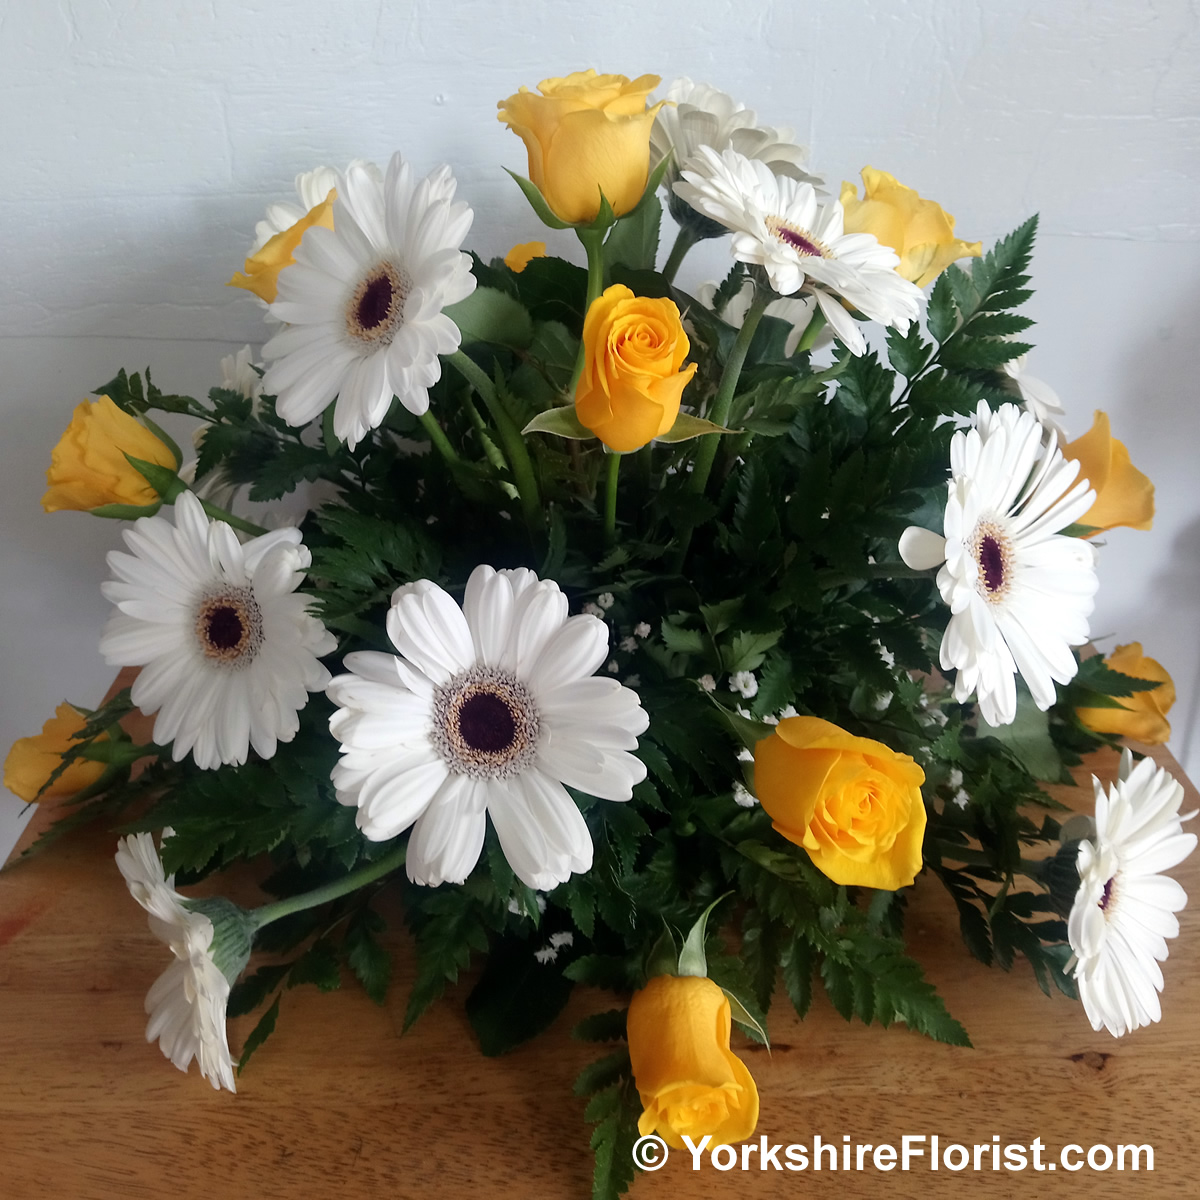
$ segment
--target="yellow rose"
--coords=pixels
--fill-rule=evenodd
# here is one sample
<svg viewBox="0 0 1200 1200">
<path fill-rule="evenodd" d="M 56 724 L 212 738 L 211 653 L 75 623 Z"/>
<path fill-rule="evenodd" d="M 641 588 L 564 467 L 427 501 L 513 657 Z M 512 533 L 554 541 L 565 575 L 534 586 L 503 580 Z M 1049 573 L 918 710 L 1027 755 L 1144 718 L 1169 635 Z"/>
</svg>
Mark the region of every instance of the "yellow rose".
<svg viewBox="0 0 1200 1200">
<path fill-rule="evenodd" d="M 641 1135 L 656 1133 L 674 1148 L 684 1148 L 683 1134 L 698 1142 L 710 1134 L 713 1146 L 742 1141 L 752 1135 L 758 1120 L 759 1100 L 756 1085 L 744 1063 L 730 1050 L 731 1012 L 729 1001 L 716 983 L 705 977 L 663 975 L 652 978 L 646 987 L 634 994 L 628 1010 L 627 1033 L 632 1070 L 644 1110 L 638 1122 Z"/>
<path fill-rule="evenodd" d="M 314 207 L 302 218 L 286 230 L 273 236 L 260 249 L 245 260 L 244 273 L 235 273 L 226 285 L 248 289 L 268 304 L 276 301 L 278 273 L 294 262 L 293 255 L 306 231 L 314 226 L 333 229 L 333 205 L 337 195 L 336 189 L 331 189 L 326 198 Z"/>
<path fill-rule="evenodd" d="M 678 415 L 682 392 L 695 373 L 697 364 L 680 369 L 690 349 L 677 306 L 669 299 L 640 298 L 624 285 L 613 285 L 590 305 L 583 328 L 584 366 L 576 388 L 576 414 L 581 424 L 613 450 L 624 452 L 636 450 L 671 429 Z"/>
<path fill-rule="evenodd" d="M 1096 410 L 1091 431 L 1065 446 L 1063 450 L 1065 457 L 1080 462 L 1081 476 L 1086 477 L 1098 496 L 1093 505 L 1079 520 L 1079 524 L 1094 527 L 1095 534 L 1121 525 L 1144 531 L 1151 529 L 1154 513 L 1154 486 L 1148 477 L 1133 466 L 1127 449 L 1120 441 L 1111 437 L 1109 420 L 1106 414 Z"/>
<path fill-rule="evenodd" d="M 85 719 L 69 704 L 59 704 L 56 715 L 45 723 L 40 734 L 16 740 L 10 750 L 4 763 L 4 786 L 21 799 L 30 802 L 74 795 L 97 781 L 105 769 L 103 763 L 76 760 L 60 775 L 51 788 L 39 797 L 38 793 L 60 763 L 63 755 L 72 745 L 72 736 L 84 727 Z"/>
<path fill-rule="evenodd" d="M 781 720 L 774 732 L 755 747 L 755 791 L 778 832 L 807 850 L 815 865 L 835 883 L 894 890 L 912 883 L 922 864 L 921 847 L 927 817 L 920 790 L 925 774 L 910 756 L 895 752 L 879 741 L 853 736 L 830 722 L 805 715 Z"/>
<path fill-rule="evenodd" d="M 599 75 L 591 69 L 564 77 L 544 80 L 538 86 L 540 96 L 524 88 L 498 104 L 498 119 L 520 136 L 527 147 L 530 178 L 554 213 L 567 224 L 592 222 L 599 210 L 602 192 L 618 217 L 634 208 L 642 197 L 648 178 L 650 132 L 661 103 L 647 110 L 646 95 L 661 82 L 659 76 L 645 75 L 633 81 L 622 75 Z"/>
<path fill-rule="evenodd" d="M 1171 730 L 1166 714 L 1174 704 L 1176 696 L 1174 684 L 1167 670 L 1155 660 L 1144 655 L 1140 642 L 1117 647 L 1104 661 L 1113 670 L 1135 678 L 1159 682 L 1158 687 L 1115 699 L 1120 708 L 1078 708 L 1076 714 L 1082 723 L 1096 732 L 1125 736 L 1146 744 L 1163 744 L 1169 739 Z"/>
<path fill-rule="evenodd" d="M 49 487 L 41 502 L 46 512 L 65 510 L 86 511 L 109 504 L 147 506 L 159 503 L 159 494 L 126 458 L 125 454 L 175 471 L 178 465 L 171 449 L 137 420 L 122 410 L 106 395 L 93 402 L 84 400 L 75 410 L 71 422 L 53 451 L 51 465 L 46 474 Z"/>
<path fill-rule="evenodd" d="M 545 257 L 547 252 L 546 242 L 534 241 L 515 245 L 504 258 L 505 265 L 515 273 L 522 273 L 532 259 Z"/>
<path fill-rule="evenodd" d="M 845 233 L 871 233 L 882 244 L 892 248 L 901 259 L 897 272 L 923 289 L 958 258 L 981 256 L 981 242 L 968 243 L 954 237 L 955 219 L 933 201 L 923 199 L 916 191 L 901 184 L 889 173 L 866 167 L 861 171 L 865 194 L 860 201 L 854 183 L 843 182 L 840 200 L 845 213 Z"/>
</svg>

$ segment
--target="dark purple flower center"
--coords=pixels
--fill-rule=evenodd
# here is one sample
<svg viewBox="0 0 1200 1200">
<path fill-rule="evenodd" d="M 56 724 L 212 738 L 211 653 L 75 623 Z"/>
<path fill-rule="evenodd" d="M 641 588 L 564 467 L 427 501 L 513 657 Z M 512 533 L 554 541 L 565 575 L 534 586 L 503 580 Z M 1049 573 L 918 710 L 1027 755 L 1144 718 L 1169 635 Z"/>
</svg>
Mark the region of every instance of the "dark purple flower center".
<svg viewBox="0 0 1200 1200">
<path fill-rule="evenodd" d="M 978 552 L 979 565 L 983 573 L 985 587 L 989 593 L 995 593 L 1003 589 L 1005 582 L 1005 574 L 1004 549 L 998 540 L 989 534 L 981 539 Z"/>
<path fill-rule="evenodd" d="M 394 290 L 391 278 L 385 273 L 367 281 L 357 306 L 356 314 L 359 324 L 364 331 L 369 332 L 376 329 L 388 320 L 393 300 Z"/>
<path fill-rule="evenodd" d="M 767 228 L 781 241 L 802 255 L 820 258 L 828 257 L 828 251 L 810 232 L 800 229 L 778 217 L 772 216 L 766 219 Z"/>
<path fill-rule="evenodd" d="M 457 716 L 459 734 L 466 745 L 475 751 L 488 754 L 494 754 L 507 750 L 513 745 L 516 734 L 516 725 L 513 713 L 508 704 L 498 696 L 482 690 L 472 695 L 462 703 Z"/>
<path fill-rule="evenodd" d="M 207 613 L 205 635 L 210 645 L 219 651 L 228 651 L 238 646 L 245 635 L 245 627 L 236 609 L 228 605 L 218 605 Z"/>
<path fill-rule="evenodd" d="M 1115 879 L 1115 877 L 1109 879 L 1105 884 L 1099 904 L 1100 910 L 1106 911 L 1111 901 Z"/>
</svg>

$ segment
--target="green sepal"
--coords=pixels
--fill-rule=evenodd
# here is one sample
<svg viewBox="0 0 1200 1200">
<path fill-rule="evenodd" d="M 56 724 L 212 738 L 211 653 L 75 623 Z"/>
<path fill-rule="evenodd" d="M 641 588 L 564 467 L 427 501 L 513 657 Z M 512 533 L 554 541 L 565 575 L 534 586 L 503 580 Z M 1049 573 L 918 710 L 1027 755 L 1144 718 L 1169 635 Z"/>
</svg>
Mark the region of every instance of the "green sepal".
<svg viewBox="0 0 1200 1200">
<path fill-rule="evenodd" d="M 215 896 L 182 900 L 183 907 L 208 918 L 214 927 L 210 953 L 214 963 L 231 984 L 235 983 L 247 964 L 258 923 L 253 915 L 224 897 Z"/>
<path fill-rule="evenodd" d="M 188 489 L 178 475 L 176 471 L 125 453 L 123 457 L 140 473 L 159 495 L 164 503 L 173 503 L 178 496 Z"/>
<path fill-rule="evenodd" d="M 142 414 L 141 420 L 148 430 L 167 446 L 175 459 L 176 471 L 182 465 L 183 457 L 180 447 L 172 437 L 146 414 Z"/>
<path fill-rule="evenodd" d="M 507 173 L 515 180 L 538 217 L 548 227 L 561 230 L 572 227 L 569 223 L 562 221 L 553 213 L 541 192 L 530 180 L 506 168 Z"/>
<path fill-rule="evenodd" d="M 511 295 L 496 288 L 479 286 L 465 299 L 442 310 L 459 328 L 464 346 L 478 341 L 498 344 L 517 350 L 526 350 L 533 341 L 534 333 L 533 321 L 526 307 Z"/>
<path fill-rule="evenodd" d="M 676 975 L 679 958 L 679 949 L 670 928 L 664 924 L 663 931 L 648 951 L 645 962 L 645 975 L 647 980 L 660 975 Z"/>
<path fill-rule="evenodd" d="M 728 988 L 721 988 L 723 993 L 730 1004 L 732 1020 L 753 1030 L 759 1041 L 769 1049 L 770 1045 L 769 1038 L 765 1029 L 750 1013 L 737 997 Z"/>
<path fill-rule="evenodd" d="M 680 412 L 670 430 L 656 437 L 656 441 L 667 443 L 678 443 L 711 434 L 732 434 L 743 432 L 727 428 L 703 418 Z"/>
<path fill-rule="evenodd" d="M 1058 531 L 1060 536 L 1065 536 L 1079 538 L 1086 538 L 1102 532 L 1101 527 L 1090 526 L 1085 524 L 1073 523 Z"/>
<path fill-rule="evenodd" d="M 707 921 L 714 908 L 731 893 L 727 892 L 713 900 L 705 909 L 689 931 L 678 959 L 677 973 L 682 976 L 707 977 L 708 973 L 705 946 Z"/>
<path fill-rule="evenodd" d="M 90 761 L 98 762 L 114 766 L 127 766 L 145 757 L 159 754 L 159 748 L 152 745 L 146 746 L 134 744 L 127 739 L 121 740 L 97 740 L 87 743 L 79 749 L 78 757 Z"/>
<path fill-rule="evenodd" d="M 574 440 L 585 440 L 595 438 L 594 434 L 583 426 L 578 419 L 574 405 L 567 405 L 548 410 L 537 415 L 522 429 L 522 435 L 538 432 L 547 433 Z"/>
<path fill-rule="evenodd" d="M 745 748 L 753 750 L 758 743 L 774 732 L 774 726 L 767 723 L 743 717 L 727 708 L 713 698 L 713 702 L 730 729 Z"/>
<path fill-rule="evenodd" d="M 156 514 L 162 506 L 161 500 L 145 506 L 118 504 L 114 503 L 99 506 L 90 510 L 91 514 L 102 518 L 133 521 L 139 518 Z"/>
</svg>

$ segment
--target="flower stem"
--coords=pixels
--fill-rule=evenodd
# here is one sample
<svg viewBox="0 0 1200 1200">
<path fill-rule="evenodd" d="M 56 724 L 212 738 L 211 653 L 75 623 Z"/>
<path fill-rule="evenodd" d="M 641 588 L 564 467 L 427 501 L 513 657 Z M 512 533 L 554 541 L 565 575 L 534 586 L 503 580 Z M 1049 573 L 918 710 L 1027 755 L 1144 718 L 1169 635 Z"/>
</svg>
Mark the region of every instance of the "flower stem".
<svg viewBox="0 0 1200 1200">
<path fill-rule="evenodd" d="M 603 246 L 606 230 L 578 229 L 577 234 L 586 251 L 588 276 L 584 310 L 585 320 L 592 303 L 603 293 L 604 275 L 604 261 Z M 581 340 L 573 373 L 567 391 L 568 400 L 574 399 L 579 378 L 582 373 L 585 360 L 585 346 Z"/>
<path fill-rule="evenodd" d="M 198 498 L 204 511 L 211 519 L 221 521 L 242 532 L 255 536 L 261 536 L 269 532 L 263 527 L 243 519 L 208 501 Z"/>
<path fill-rule="evenodd" d="M 814 311 L 809 323 L 797 344 L 796 353 L 806 352 L 812 349 L 816 339 L 828 322 L 823 311 L 818 306 Z"/>
<path fill-rule="evenodd" d="M 728 421 L 737 384 L 752 341 L 762 316 L 771 298 L 771 291 L 758 287 L 726 363 L 714 401 L 707 417 L 716 424 L 724 426 Z M 720 435 L 709 435 L 699 439 L 699 448 L 690 482 L 691 491 L 703 495 L 717 453 Z"/>
<path fill-rule="evenodd" d="M 618 478 L 622 454 L 615 452 L 611 452 L 608 457 L 604 530 L 606 544 L 611 545 L 616 541 L 616 514 L 618 487 Z"/>
<path fill-rule="evenodd" d="M 681 225 L 678 230 L 675 240 L 662 273 L 668 283 L 673 283 L 678 270 L 690 249 L 701 239 L 687 226 Z"/>
<path fill-rule="evenodd" d="M 398 846 L 389 854 L 339 879 L 305 893 L 283 899 L 256 909 L 251 912 L 257 928 L 261 928 L 286 916 L 330 902 L 362 888 L 391 873 L 404 864 L 407 846 L 405 842 Z"/>
<path fill-rule="evenodd" d="M 502 403 L 491 378 L 463 351 L 459 350 L 446 357 L 446 361 L 455 367 L 483 400 L 497 428 L 512 473 L 527 525 L 532 530 L 541 524 L 542 517 L 539 492 L 531 460 L 523 438 L 509 416 Z"/>
<path fill-rule="evenodd" d="M 428 435 L 431 442 L 449 465 L 454 466 L 460 462 L 460 457 L 452 445 L 431 411 L 427 410 L 417 418 Z"/>
</svg>

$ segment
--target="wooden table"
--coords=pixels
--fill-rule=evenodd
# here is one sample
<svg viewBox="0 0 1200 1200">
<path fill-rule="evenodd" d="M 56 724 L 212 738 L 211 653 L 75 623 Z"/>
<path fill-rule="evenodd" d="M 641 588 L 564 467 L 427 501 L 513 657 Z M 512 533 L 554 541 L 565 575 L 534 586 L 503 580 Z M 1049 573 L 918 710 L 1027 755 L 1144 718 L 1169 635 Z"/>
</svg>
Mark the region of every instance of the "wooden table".
<svg viewBox="0 0 1200 1200">
<path fill-rule="evenodd" d="M 397 975 L 387 1007 L 376 1008 L 351 980 L 333 996 L 301 988 L 286 994 L 278 1030 L 240 1080 L 236 1098 L 176 1071 L 144 1037 L 143 995 L 168 961 L 112 863 L 113 836 L 93 830 L 0 875 L 0 1196 L 12 1200 L 134 1200 L 160 1197 L 279 1200 L 487 1196 L 491 1200 L 571 1200 L 589 1195 L 591 1164 L 581 1103 L 570 1096 L 575 1075 L 597 1050 L 569 1039 L 571 1024 L 612 999 L 580 988 L 552 1032 L 503 1059 L 483 1059 L 477 1052 L 461 1006 L 468 986 L 460 985 L 404 1038 L 399 1035 L 410 970 L 400 931 Z M 936 1200 L 940 1197 L 1199 1197 L 1200 1156 L 1193 1142 L 1200 1095 L 1195 1059 L 1200 1043 L 1200 916 L 1196 913 L 1199 854 L 1174 872 L 1194 899 L 1167 963 L 1163 1023 L 1118 1040 L 1091 1031 L 1080 1004 L 1039 992 L 1026 963 L 1006 974 L 967 957 L 952 907 L 935 879 L 920 880 L 910 910 L 911 948 L 975 1042 L 975 1050 L 946 1048 L 907 1031 L 845 1024 L 820 994 L 803 1024 L 782 999 L 771 1015 L 772 1053 L 741 1043 L 762 1097 L 760 1128 L 772 1143 L 851 1140 L 898 1145 L 903 1134 L 938 1134 L 943 1145 L 1044 1140 L 1050 1162 L 1066 1143 L 1150 1143 L 1156 1152 L 1154 1173 L 937 1171 L 879 1172 L 802 1172 L 691 1170 L 690 1155 L 677 1151 L 662 1171 L 636 1179 L 634 1198 L 784 1196 Z M 231 1044 L 238 1048 L 254 1017 L 231 1022 Z M 1115 772 L 1115 754 L 1089 764 L 1102 775 Z M 1091 796 L 1066 790 L 1062 796 L 1088 808 Z M 1191 786 L 1185 809 L 1200 804 Z M 1155 755 L 1179 775 L 1168 754 Z"/>
</svg>

